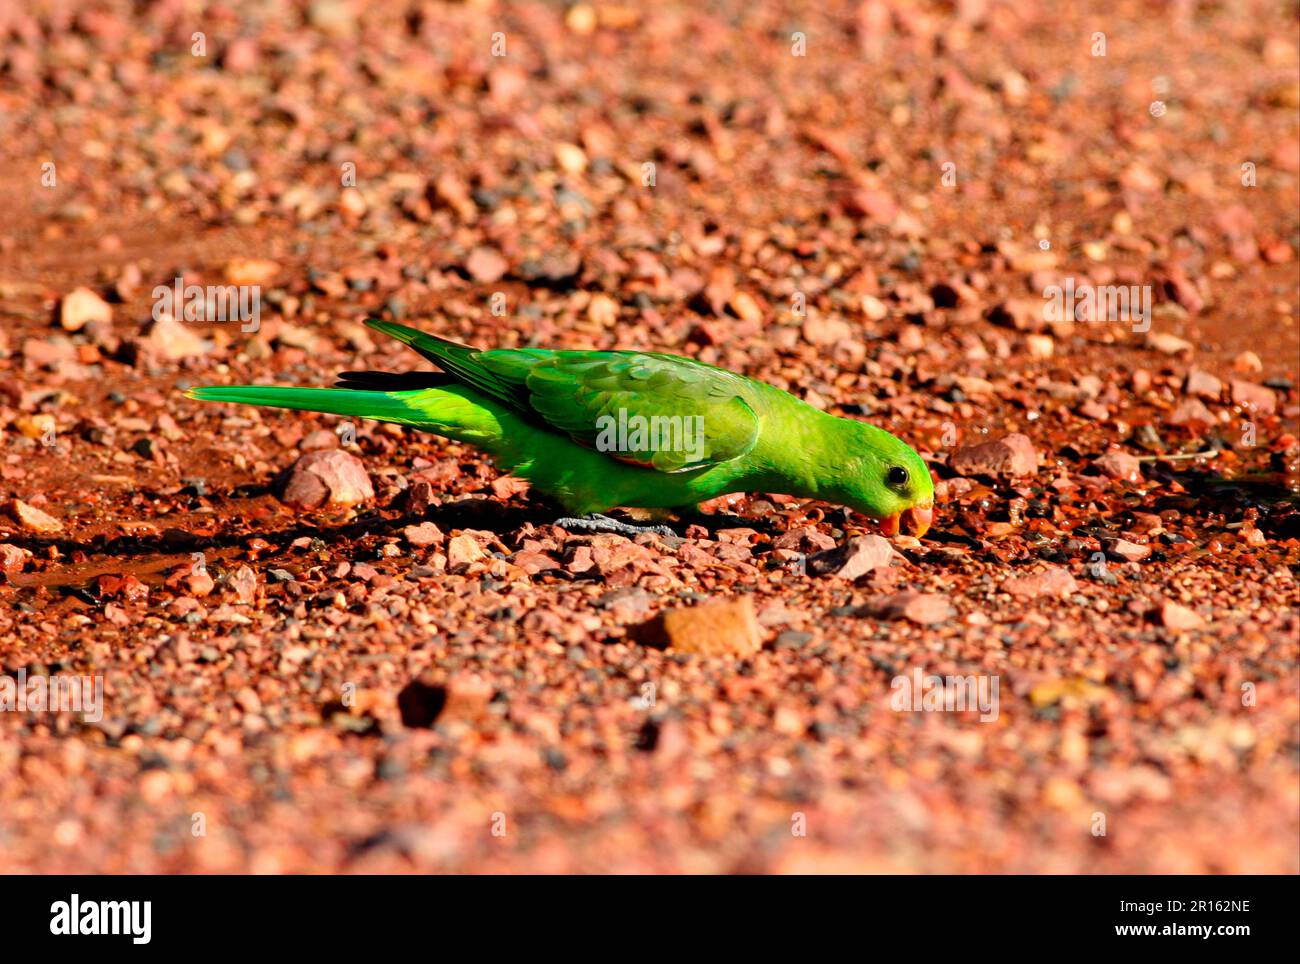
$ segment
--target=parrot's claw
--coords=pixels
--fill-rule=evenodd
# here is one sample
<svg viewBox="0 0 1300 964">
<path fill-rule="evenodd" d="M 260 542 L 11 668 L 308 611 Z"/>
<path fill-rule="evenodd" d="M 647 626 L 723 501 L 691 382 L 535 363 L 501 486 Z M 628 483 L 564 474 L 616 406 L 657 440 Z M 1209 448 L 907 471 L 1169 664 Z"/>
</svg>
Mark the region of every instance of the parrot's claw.
<svg viewBox="0 0 1300 964">
<path fill-rule="evenodd" d="M 565 517 L 554 520 L 553 525 L 569 530 L 580 530 L 588 532 L 603 532 L 621 535 L 631 538 L 646 533 L 672 537 L 677 535 L 671 528 L 663 525 L 640 526 L 620 521 L 598 513 L 594 513 L 581 517 Z"/>
</svg>

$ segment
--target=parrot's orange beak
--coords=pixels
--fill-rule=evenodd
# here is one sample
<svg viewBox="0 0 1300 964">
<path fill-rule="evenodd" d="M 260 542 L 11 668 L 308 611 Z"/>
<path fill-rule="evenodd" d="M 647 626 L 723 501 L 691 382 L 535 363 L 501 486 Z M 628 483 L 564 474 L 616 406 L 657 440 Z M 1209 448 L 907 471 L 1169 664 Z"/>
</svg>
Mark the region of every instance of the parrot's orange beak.
<svg viewBox="0 0 1300 964">
<path fill-rule="evenodd" d="M 888 536 L 897 535 L 901 531 L 905 534 L 920 538 L 930 529 L 933 519 L 933 502 L 926 502 L 909 508 L 892 516 L 886 517 L 879 521 L 881 532 Z"/>
</svg>

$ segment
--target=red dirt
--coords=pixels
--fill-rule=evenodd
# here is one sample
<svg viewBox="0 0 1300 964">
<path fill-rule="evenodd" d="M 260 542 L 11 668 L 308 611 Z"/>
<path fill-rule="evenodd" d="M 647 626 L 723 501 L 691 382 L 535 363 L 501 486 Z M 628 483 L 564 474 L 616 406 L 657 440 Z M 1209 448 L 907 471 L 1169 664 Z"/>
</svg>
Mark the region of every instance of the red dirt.
<svg viewBox="0 0 1300 964">
<path fill-rule="evenodd" d="M 1296 383 L 1300 360 L 1300 61 L 1294 12 L 1121 4 L 1105 16 L 1033 2 L 632 5 L 369 5 L 332 0 L 135 5 L 121 1 L 87 7 L 39 2 L 0 8 L 0 206 L 0 498 L 0 561 L 0 676 L 102 675 L 105 715 L 0 711 L 0 871 L 1300 872 L 1300 529 Z M 872 530 L 843 509 L 754 494 L 712 508 L 744 518 L 684 529 L 685 538 L 582 536 L 548 526 L 556 509 L 497 476 L 475 449 L 390 426 L 353 426 L 376 498 L 356 508 L 299 512 L 277 500 L 276 474 L 331 440 L 339 418 L 191 403 L 179 390 L 204 383 L 329 384 L 338 370 L 428 368 L 407 350 L 357 326 L 387 316 L 480 346 L 630 347 L 686 354 L 772 382 L 830 411 L 867 418 L 910 441 L 933 465 L 942 498 L 933 532 L 896 543 L 904 562 L 849 580 L 801 572 L 798 559 Z M 221 283 L 259 270 L 234 258 L 273 261 L 256 333 L 229 322 L 151 329 L 155 285 Z M 1150 335 L 1114 322 L 1045 323 L 1043 289 L 1066 280 L 1151 287 Z M 916 672 L 997 680 L 998 716 L 891 709 L 892 683 Z M 954 476 L 953 450 L 1012 433 L 1028 435 L 1040 462 L 1032 477 Z M 112 321 L 65 332 L 57 307 L 78 286 L 111 302 Z M 743 606 L 653 629 L 658 612 L 749 597 L 762 650 Z M 25 529 L 14 498 L 59 520 L 60 532 Z"/>
</svg>

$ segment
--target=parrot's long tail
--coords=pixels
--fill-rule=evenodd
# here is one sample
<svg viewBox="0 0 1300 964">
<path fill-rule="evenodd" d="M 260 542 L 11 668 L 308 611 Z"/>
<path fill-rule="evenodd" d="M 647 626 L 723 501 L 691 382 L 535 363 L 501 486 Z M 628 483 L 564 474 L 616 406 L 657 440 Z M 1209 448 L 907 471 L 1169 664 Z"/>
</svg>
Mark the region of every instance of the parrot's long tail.
<svg viewBox="0 0 1300 964">
<path fill-rule="evenodd" d="M 185 396 L 197 400 L 264 406 L 334 414 L 409 425 L 450 438 L 491 448 L 503 435 L 502 418 L 510 417 L 470 389 L 455 385 L 444 387 L 394 391 L 276 386 L 203 386 L 189 389 Z"/>
<path fill-rule="evenodd" d="M 276 386 L 205 386 L 190 389 L 185 395 L 191 399 L 273 407 L 327 413 L 411 424 L 418 419 L 428 421 L 427 415 L 421 415 L 412 406 L 409 397 L 423 392 L 386 392 L 323 388 Z"/>
</svg>

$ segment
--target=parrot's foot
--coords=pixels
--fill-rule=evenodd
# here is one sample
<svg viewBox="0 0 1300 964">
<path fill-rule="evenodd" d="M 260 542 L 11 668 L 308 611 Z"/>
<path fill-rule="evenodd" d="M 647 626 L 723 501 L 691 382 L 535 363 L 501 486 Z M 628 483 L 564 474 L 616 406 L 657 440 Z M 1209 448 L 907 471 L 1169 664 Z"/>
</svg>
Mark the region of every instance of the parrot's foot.
<svg viewBox="0 0 1300 964">
<path fill-rule="evenodd" d="M 647 533 L 665 536 L 677 536 L 669 526 L 657 525 L 640 526 L 620 521 L 598 513 L 594 513 L 581 517 L 565 517 L 554 520 L 553 525 L 573 531 L 602 532 L 622 535 L 630 538 Z"/>
</svg>

